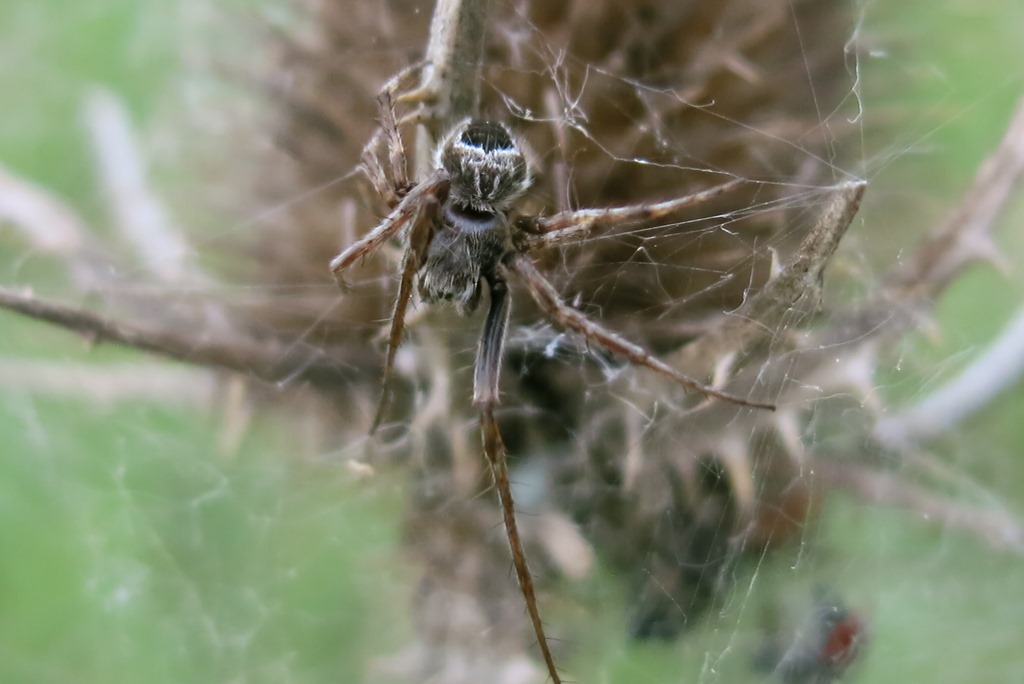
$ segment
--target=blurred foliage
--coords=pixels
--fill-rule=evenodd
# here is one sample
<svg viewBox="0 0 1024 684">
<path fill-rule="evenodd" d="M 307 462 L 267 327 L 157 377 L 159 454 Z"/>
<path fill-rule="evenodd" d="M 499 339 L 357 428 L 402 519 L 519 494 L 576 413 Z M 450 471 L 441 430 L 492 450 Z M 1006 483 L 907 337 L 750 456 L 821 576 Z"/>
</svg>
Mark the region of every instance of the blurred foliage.
<svg viewBox="0 0 1024 684">
<path fill-rule="evenodd" d="M 385 476 L 359 483 L 339 462 L 296 457 L 293 429 L 268 410 L 260 411 L 238 454 L 228 459 L 215 448 L 221 417 L 162 406 L 97 407 L 86 396 L 49 400 L 7 390 L 0 393 L 0 682 L 357 682 L 371 656 L 392 652 L 403 640 L 409 583 L 398 547 L 402 487 Z M 1005 682 L 1024 678 L 1024 624 L 1020 619 L 1024 564 L 897 512 L 834 499 L 825 516 L 824 549 L 790 563 L 770 561 L 743 579 L 733 602 L 691 638 L 672 646 L 626 644 L 621 610 L 590 614 L 593 605 L 621 607 L 623 599 L 611 577 L 598 577 L 585 587 L 580 605 L 562 607 L 564 623 L 580 625 L 570 640 L 592 650 L 565 664 L 579 681 L 636 682 L 727 681 L 743 675 L 762 597 L 782 584 L 806 587 L 823 578 L 867 612 L 872 624 L 872 650 L 854 681 Z M 867 5 L 862 33 L 876 54 L 862 62 L 861 80 L 883 94 L 863 105 L 868 131 L 876 115 L 908 122 L 892 140 L 868 139 L 865 171 L 874 184 L 854 246 L 877 266 L 892 261 L 894 225 L 922 232 L 940 218 L 1001 134 L 1011 106 L 1022 88 L 1024 5 L 1014 0 L 911 2 Z M 89 219 L 104 219 L 78 115 L 83 95 L 92 83 L 113 87 L 142 125 L 176 89 L 183 56 L 176 43 L 183 5 L 157 0 L 95 0 L 88 2 L 13 0 L 0 5 L 0 101 L 0 162 L 71 201 Z M 971 349 L 991 338 L 1024 298 L 1024 233 L 1005 229 L 998 234 L 1014 269 L 1007 277 L 982 268 L 959 281 L 939 308 L 940 338 L 913 339 L 885 383 L 899 396 L 913 398 L 970 358 Z M 1024 389 L 1017 387 L 954 438 L 945 456 L 997 506 L 1004 502 L 1024 514 L 1021 407 Z M 64 333 L 1 314 L 0 361 L 34 358 L 104 362 L 135 357 L 126 352 L 92 352 Z M 36 270 L 46 273 L 8 232 L 0 232 L 0 275 L 3 283 L 38 283 Z M 1019 201 L 1002 223 L 1020 225 L 1024 203 Z"/>
</svg>

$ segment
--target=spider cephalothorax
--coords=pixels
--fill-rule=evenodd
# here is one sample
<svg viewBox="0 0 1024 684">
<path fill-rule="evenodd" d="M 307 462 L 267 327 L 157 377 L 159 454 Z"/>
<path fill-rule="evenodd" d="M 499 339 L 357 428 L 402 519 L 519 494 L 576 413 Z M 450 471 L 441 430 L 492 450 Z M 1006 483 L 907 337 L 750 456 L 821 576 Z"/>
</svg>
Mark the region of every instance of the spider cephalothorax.
<svg viewBox="0 0 1024 684">
<path fill-rule="evenodd" d="M 469 210 L 492 214 L 506 211 L 529 187 L 531 180 L 530 172 L 521 148 L 508 128 L 501 123 L 467 120 L 460 123 L 443 139 L 438 147 L 436 165 L 448 174 L 451 184 L 451 198 L 456 205 Z"/>
</svg>

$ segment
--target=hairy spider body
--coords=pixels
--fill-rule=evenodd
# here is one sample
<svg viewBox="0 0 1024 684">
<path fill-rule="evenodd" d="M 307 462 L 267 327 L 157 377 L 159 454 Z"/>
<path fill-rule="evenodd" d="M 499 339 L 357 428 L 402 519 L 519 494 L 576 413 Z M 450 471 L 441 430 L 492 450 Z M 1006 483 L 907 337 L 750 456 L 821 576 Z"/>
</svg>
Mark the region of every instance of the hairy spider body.
<svg viewBox="0 0 1024 684">
<path fill-rule="evenodd" d="M 508 128 L 501 123 L 467 120 L 454 128 L 439 144 L 435 166 L 448 173 L 451 183 L 451 199 L 454 205 L 463 209 L 489 214 L 504 213 L 528 188 L 531 182 L 531 175 L 523 153 Z"/>
<path fill-rule="evenodd" d="M 470 315 L 478 306 L 483 281 L 493 284 L 497 277 L 496 267 L 504 256 L 513 251 L 512 226 L 507 215 L 508 208 L 529 186 L 531 179 L 525 159 L 509 130 L 503 124 L 469 120 L 457 126 L 439 145 L 435 163 L 449 178 L 448 194 L 441 205 L 435 233 L 428 246 L 426 256 L 420 272 L 419 291 L 424 302 L 450 302 L 464 315 Z"/>
<path fill-rule="evenodd" d="M 449 303 L 466 316 L 478 307 L 485 282 L 489 293 L 489 303 L 477 351 L 472 400 L 479 408 L 484 453 L 498 492 L 514 567 L 548 672 L 554 684 L 561 683 L 543 628 L 530 575 L 517 527 L 504 446 L 494 413 L 499 399 L 499 379 L 511 309 L 510 278 L 518 282 L 552 322 L 633 363 L 671 379 L 683 388 L 749 407 L 772 408 L 710 387 L 662 362 L 645 349 L 606 329 L 563 301 L 554 286 L 539 271 L 528 256 L 533 251 L 584 240 L 595 227 L 655 219 L 716 196 L 739 184 L 734 180 L 698 193 L 663 202 L 612 208 L 569 211 L 546 217 L 510 217 L 511 208 L 528 188 L 532 179 L 524 153 L 508 128 L 500 123 L 464 120 L 439 142 L 434 171 L 415 185 L 407 180 L 406 162 L 389 86 L 381 95 L 382 126 L 364 150 L 363 167 L 377 191 L 390 204 L 391 212 L 366 236 L 340 253 L 330 265 L 340 285 L 345 270 L 395 237 L 403 236 L 405 250 L 384 365 L 384 388 L 372 429 L 378 427 L 387 404 L 387 389 L 415 281 L 424 303 Z M 376 147 L 384 140 L 390 153 L 387 166 L 378 159 Z"/>
<path fill-rule="evenodd" d="M 489 214 L 460 208 L 450 197 L 441 210 L 441 221 L 427 250 L 426 258 L 419 275 L 419 293 L 426 303 L 443 302 L 452 303 L 463 316 L 473 313 L 479 304 L 482 279 L 493 279 L 495 265 L 511 248 L 511 231 L 507 218 L 500 214 Z"/>
</svg>

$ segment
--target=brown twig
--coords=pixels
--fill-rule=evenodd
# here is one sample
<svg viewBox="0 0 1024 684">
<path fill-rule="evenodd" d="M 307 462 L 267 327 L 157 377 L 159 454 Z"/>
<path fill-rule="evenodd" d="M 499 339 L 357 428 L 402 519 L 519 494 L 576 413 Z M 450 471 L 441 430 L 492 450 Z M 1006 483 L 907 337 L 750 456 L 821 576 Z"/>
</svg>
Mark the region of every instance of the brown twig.
<svg viewBox="0 0 1024 684">
<path fill-rule="evenodd" d="M 894 267 L 872 298 L 855 310 L 837 314 L 828 329 L 803 345 L 798 360 L 788 363 L 785 372 L 796 377 L 815 379 L 810 385 L 817 394 L 867 389 L 880 343 L 902 336 L 961 272 L 979 258 L 995 259 L 995 249 L 990 234 L 999 214 L 1024 172 L 1024 101 L 1022 97 L 1001 142 L 980 167 L 970 190 L 945 222 L 922 242 L 901 265 Z M 958 504 L 914 485 L 904 477 L 872 470 L 863 465 L 819 463 L 816 467 L 829 483 L 855 492 L 865 498 L 910 508 L 950 527 L 978 536 L 996 547 L 1024 550 L 1024 532 L 1020 522 L 1012 515 Z M 904 464 L 928 464 L 930 457 L 909 452 L 915 432 L 934 429 L 936 420 L 949 424 L 966 410 L 976 410 L 981 403 L 963 395 L 965 383 L 985 382 L 981 377 L 965 377 L 968 373 L 993 375 L 990 361 L 981 360 L 957 380 L 957 388 L 941 388 L 905 414 L 896 413 L 896 421 L 880 421 L 866 440 L 869 449 L 901 451 Z M 867 353 L 858 363 L 836 365 L 836 358 L 852 359 L 859 348 Z M 944 401 L 943 418 L 937 414 L 935 401 Z M 989 400 L 997 394 L 987 390 L 984 395 Z M 991 390 L 998 381 L 986 383 Z M 1013 330 L 1010 339 L 1020 339 Z M 926 416 L 927 425 L 917 423 Z"/>
<path fill-rule="evenodd" d="M 876 424 L 873 434 L 876 440 L 891 449 L 901 449 L 915 441 L 926 440 L 955 430 L 966 419 L 988 404 L 1008 387 L 1019 381 L 1024 371 L 1024 308 L 1020 308 L 1012 321 L 992 344 L 958 375 L 912 405 L 886 416 Z"/>
<path fill-rule="evenodd" d="M 828 485 L 850 491 L 870 502 L 881 503 L 907 509 L 923 515 L 930 521 L 969 533 L 983 539 L 996 548 L 1024 554 L 1024 527 L 1016 517 L 1004 511 L 986 509 L 954 503 L 890 473 L 868 469 L 862 466 L 848 465 L 818 460 L 814 465 L 814 470 Z"/>
<path fill-rule="evenodd" d="M 1018 102 L 1015 112 L 1000 143 L 981 165 L 968 192 L 940 229 L 936 231 L 923 242 L 907 261 L 889 275 L 885 289 L 906 298 L 911 296 L 934 297 L 944 289 L 965 267 L 977 259 L 986 258 L 993 259 L 997 253 L 990 236 L 991 228 L 1024 171 L 1024 96 Z"/>
<path fill-rule="evenodd" d="M 23 234 L 24 238 L 33 249 L 62 260 L 66 264 L 73 281 L 80 287 L 94 287 L 105 280 L 107 262 L 96 247 L 96 242 L 88 225 L 81 216 L 50 190 L 42 187 L 17 174 L 0 164 L 0 226 L 10 226 Z"/>
<path fill-rule="evenodd" d="M 93 150 L 98 176 L 118 233 L 132 249 L 143 267 L 162 283 L 175 284 L 188 283 L 193 286 L 210 284 L 213 279 L 193 261 L 193 253 L 179 226 L 174 225 L 169 212 L 150 186 L 146 173 L 145 162 L 125 106 L 114 93 L 104 89 L 97 89 L 88 96 L 84 109 L 84 116 Z"/>
<path fill-rule="evenodd" d="M 87 397 L 91 404 L 105 406 L 134 401 L 160 402 L 166 404 L 206 408 L 213 405 L 218 383 L 215 375 L 207 369 L 174 367 L 162 362 L 143 363 L 139 362 L 98 364 L 92 363 L 65 363 L 19 358 L 0 361 L 0 385 L 6 393 L 23 393 L 61 397 Z"/>
<path fill-rule="evenodd" d="M 943 225 L 926 238 L 904 263 L 894 268 L 868 302 L 835 315 L 827 329 L 801 346 L 798 357 L 787 359 L 781 377 L 816 378 L 810 389 L 817 394 L 858 389 L 856 379 L 847 376 L 845 366 L 835 364 L 836 357 L 851 358 L 852 350 L 872 344 L 877 346 L 867 354 L 871 358 L 860 365 L 873 367 L 878 344 L 885 339 L 894 339 L 907 331 L 951 281 L 976 259 L 994 254 L 990 234 L 995 220 L 1024 171 L 1024 102 L 1022 98 L 1001 142 L 981 166 L 969 192 Z M 682 351 L 684 355 L 695 355 L 702 351 L 712 353 L 716 346 L 726 349 L 725 340 L 734 340 L 740 334 L 731 330 L 726 323 L 715 339 L 707 340 L 703 337 Z M 748 312 L 750 323 L 766 321 L 761 335 L 776 334 L 783 321 Z M 760 292 L 739 314 L 753 309 L 761 296 Z M 760 371 L 761 379 L 770 378 L 772 373 Z M 745 321 L 731 323 L 742 331 Z M 792 312 L 775 310 L 787 316 Z M 771 289 L 774 279 L 763 292 Z"/>
<path fill-rule="evenodd" d="M 982 258 L 996 260 L 997 251 L 990 236 L 995 221 L 1024 172 L 1024 97 L 1022 97 L 1000 143 L 981 165 L 972 185 L 961 202 L 940 227 L 923 240 L 904 262 L 889 273 L 874 298 L 853 311 L 839 315 L 821 345 L 828 347 L 885 333 L 891 336 L 901 334 L 923 313 L 929 309 L 948 284 L 973 262 Z"/>
<path fill-rule="evenodd" d="M 452 126 L 459 118 L 476 114 L 478 108 L 480 73 L 483 57 L 490 0 L 439 0 L 433 15 L 420 88 L 430 94 L 432 119 L 442 127 Z"/>
<path fill-rule="evenodd" d="M 224 339 L 203 338 L 183 325 L 184 333 L 163 329 L 150 330 L 112 320 L 90 311 L 39 298 L 30 293 L 0 287 L 0 307 L 74 332 L 94 342 L 118 344 L 201 366 L 241 373 L 280 386 L 300 384 L 306 382 L 323 390 L 338 391 L 338 384 L 353 380 L 369 363 L 360 364 L 351 351 L 334 354 L 304 342 L 286 342 L 273 338 L 256 338 L 241 332 Z"/>
<path fill-rule="evenodd" d="M 724 319 L 721 324 L 682 349 L 673 360 L 674 365 L 694 374 L 712 369 L 724 354 L 741 354 L 765 339 L 778 335 L 780 329 L 799 325 L 803 320 L 816 313 L 820 307 L 823 273 L 859 208 L 866 186 L 864 182 L 848 182 L 836 187 L 827 206 L 799 247 L 780 272 L 738 310 Z"/>
<path fill-rule="evenodd" d="M 415 91 L 404 96 L 404 100 L 418 100 L 424 103 L 425 111 L 417 130 L 414 159 L 416 178 L 423 178 L 431 169 L 434 145 L 444 130 L 451 127 L 459 120 L 477 113 L 479 102 L 480 71 L 483 59 L 490 0 L 438 0 L 432 19 L 420 84 Z"/>
</svg>

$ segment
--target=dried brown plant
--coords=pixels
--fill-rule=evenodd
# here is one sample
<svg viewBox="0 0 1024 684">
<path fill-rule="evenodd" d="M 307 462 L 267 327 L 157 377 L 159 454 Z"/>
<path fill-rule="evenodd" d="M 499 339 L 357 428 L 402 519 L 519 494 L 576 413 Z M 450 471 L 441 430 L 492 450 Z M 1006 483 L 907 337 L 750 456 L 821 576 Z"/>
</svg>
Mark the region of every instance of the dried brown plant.
<svg viewBox="0 0 1024 684">
<path fill-rule="evenodd" d="M 912 507 L 1006 547 L 1024 547 L 1024 532 L 1013 518 L 953 504 L 880 468 L 871 457 L 886 451 L 922 454 L 871 431 L 880 406 L 871 377 L 882 353 L 916 324 L 968 264 L 991 255 L 988 230 L 1022 171 L 1024 114 L 1020 112 L 959 209 L 861 300 L 836 304 L 820 318 L 825 270 L 857 211 L 865 185 L 844 171 L 843 150 L 850 125 L 848 64 L 857 58 L 850 4 L 841 0 L 694 2 L 491 2 L 439 3 L 467 13 L 464 24 L 433 20 L 418 2 L 299 3 L 299 19 L 258 27 L 268 58 L 229 68 L 233 78 L 257 93 L 254 122 L 241 130 L 217 175 L 236 179 L 238 215 L 250 220 L 254 197 L 276 210 L 257 216 L 253 233 L 213 247 L 231 260 L 231 273 L 213 276 L 188 263 L 164 281 L 193 284 L 211 277 L 261 283 L 254 297 L 196 303 L 184 297 L 157 311 L 136 301 L 104 301 L 105 313 L 45 300 L 15 289 L 0 289 L 0 306 L 74 330 L 97 341 L 122 344 L 246 377 L 258 395 L 303 394 L 321 418 L 320 445 L 339 444 L 358 462 L 408 464 L 413 482 L 407 516 L 407 545 L 423 569 L 412 607 L 419 641 L 381 668 L 410 681 L 541 681 L 539 670 L 524 666 L 532 639 L 499 527 L 502 514 L 485 486 L 467 357 L 479 330 L 444 311 L 413 314 L 405 354 L 396 361 L 396 401 L 378 439 L 367 440 L 381 379 L 381 324 L 391 313 L 398 250 L 355 267 L 351 293 L 331 288 L 328 260 L 376 224 L 385 208 L 357 171 L 362 149 L 378 127 L 376 93 L 399 70 L 426 60 L 419 109 L 407 109 L 406 141 L 421 169 L 431 143 L 458 117 L 470 113 L 507 122 L 527 141 L 537 181 L 522 210 L 543 215 L 582 206 L 610 207 L 676 197 L 726 176 L 744 180 L 737 190 L 694 209 L 542 255 L 538 261 L 573 305 L 695 378 L 779 407 L 774 414 L 720 403 L 687 403 L 671 384 L 553 332 L 529 301 L 515 301 L 498 423 L 513 462 L 543 464 L 543 496 L 520 523 L 544 604 L 556 597 L 557 577 L 584 573 L 593 551 L 627 576 L 635 600 L 629 628 L 635 637 L 670 638 L 685 630 L 728 592 L 727 569 L 746 554 L 759 556 L 803 534 L 830 488 L 842 487 L 891 504 Z M 864 412 L 860 453 L 841 462 L 804 445 L 809 411 L 827 412 L 830 401 Z M 65 258 L 80 288 L 102 292 L 102 259 L 70 221 Z"/>
</svg>

